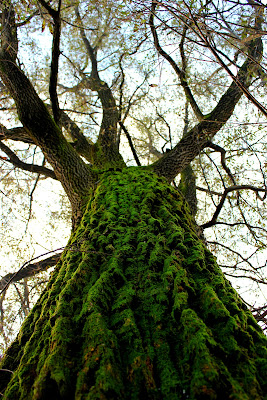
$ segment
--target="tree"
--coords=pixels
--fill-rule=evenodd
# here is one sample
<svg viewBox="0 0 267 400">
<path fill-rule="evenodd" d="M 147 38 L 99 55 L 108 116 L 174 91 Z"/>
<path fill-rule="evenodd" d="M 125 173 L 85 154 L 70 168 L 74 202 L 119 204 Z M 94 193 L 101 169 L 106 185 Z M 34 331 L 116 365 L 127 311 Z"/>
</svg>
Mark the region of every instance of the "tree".
<svg viewBox="0 0 267 400">
<path fill-rule="evenodd" d="M 174 70 L 198 122 L 186 127 L 179 142 L 148 166 L 127 167 L 119 150 L 120 139 L 118 125 L 127 134 L 136 161 L 141 164 L 123 119 L 129 112 L 122 104 L 124 77 L 123 59 L 130 50 L 123 48 L 119 59 L 121 95 L 117 101 L 109 84 L 101 79 L 98 58 L 114 14 L 112 3 L 106 2 L 104 23 L 99 18 L 99 2 L 75 4 L 73 19 L 69 18 L 69 26 L 78 28 L 91 67 L 90 72 L 68 60 L 82 79 L 71 88 L 58 82 L 61 30 L 74 6 L 66 2 L 53 4 L 40 0 L 35 9 L 20 22 L 14 12 L 22 5 L 8 1 L 2 2 L 2 19 L 0 69 L 2 82 L 14 100 L 21 126 L 13 129 L 3 128 L 3 136 L 35 145 L 40 148 L 47 165 L 26 164 L 1 140 L 1 149 L 14 166 L 60 181 L 71 205 L 72 213 L 72 234 L 44 291 L 22 326 L 19 335 L 7 351 L 1 365 L 0 383 L 3 399 L 135 399 L 145 397 L 153 399 L 263 399 L 266 392 L 266 338 L 247 307 L 223 275 L 213 256 L 206 247 L 202 232 L 195 223 L 195 180 L 191 164 L 207 147 L 224 152 L 211 141 L 232 115 L 243 94 L 266 115 L 266 109 L 249 91 L 254 77 L 264 73 L 261 66 L 264 5 L 256 1 L 248 4 L 249 13 L 240 39 L 226 19 L 232 9 L 223 10 L 214 4 L 197 2 L 190 6 L 185 2 L 128 2 L 135 24 L 133 31 L 139 30 L 147 22 L 155 48 Z M 19 44 L 17 29 L 36 16 L 41 5 L 41 16 L 53 26 L 53 40 L 49 87 L 51 107 L 47 106 L 35 89 L 17 59 Z M 184 45 L 188 39 L 189 44 L 204 45 L 233 79 L 210 113 L 203 115 L 189 84 L 187 73 L 188 68 Z M 79 127 L 60 106 L 57 90 L 61 88 L 70 91 L 86 89 L 96 93 L 102 109 L 101 122 L 96 142 L 88 141 Z M 243 58 L 241 65 L 218 49 L 206 21 L 213 17 L 227 28 L 232 47 L 237 47 Z M 168 35 L 169 31 L 181 33 L 182 68 L 160 44 L 159 34 Z M 234 183 L 236 189 L 225 188 L 225 194 L 216 210 L 217 214 L 230 190 L 251 189 L 259 195 L 266 192 L 266 187 L 247 187 Z M 82 13 L 96 11 L 98 30 L 85 26 Z M 131 47 L 134 55 L 148 37 L 147 33 Z M 181 173 L 180 190 L 170 184 Z M 237 74 L 225 63 L 224 57 L 234 65 Z M 124 8 L 119 17 L 130 20 Z M 89 41 L 86 28 L 94 33 Z M 152 135 L 149 144 L 155 154 Z M 164 124 L 164 118 L 158 110 L 158 117 Z M 161 26 L 155 25 L 156 15 Z"/>
</svg>

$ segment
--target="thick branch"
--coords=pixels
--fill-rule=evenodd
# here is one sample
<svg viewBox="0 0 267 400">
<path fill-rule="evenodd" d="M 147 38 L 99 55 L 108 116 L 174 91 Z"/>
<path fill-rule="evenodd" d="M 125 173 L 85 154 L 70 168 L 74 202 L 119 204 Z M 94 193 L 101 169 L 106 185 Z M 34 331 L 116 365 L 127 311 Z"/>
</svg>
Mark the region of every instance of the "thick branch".
<svg viewBox="0 0 267 400">
<path fill-rule="evenodd" d="M 118 151 L 117 130 L 117 126 L 119 119 L 119 115 L 114 97 L 111 90 L 106 82 L 102 81 L 99 76 L 97 63 L 96 48 L 92 47 L 85 33 L 78 7 L 76 7 L 75 10 L 81 36 L 85 46 L 88 55 L 89 55 L 91 63 L 91 73 L 89 78 L 87 75 L 86 83 L 90 89 L 97 92 L 101 102 L 103 112 L 102 121 L 96 148 L 98 156 L 102 153 L 101 158 L 102 163 L 125 165 Z M 96 160 L 97 164 L 100 160 Z"/>
<path fill-rule="evenodd" d="M 188 203 L 193 216 L 195 218 L 198 210 L 196 186 L 196 177 L 193 169 L 191 163 L 182 170 L 180 176 L 180 180 L 178 188 L 183 194 Z M 188 130 L 189 121 L 188 114 L 188 106 L 189 104 L 186 98 L 185 110 L 184 121 L 183 136 L 186 137 Z"/>
<path fill-rule="evenodd" d="M 195 219 L 198 209 L 197 205 L 196 186 L 196 179 L 192 166 L 189 164 L 181 171 L 180 180 L 178 187 L 178 188 L 184 196 L 189 205 L 191 212 Z"/>
<path fill-rule="evenodd" d="M 96 51 L 91 45 L 85 33 L 78 7 L 75 8 L 77 19 L 78 20 L 80 33 L 91 62 L 91 74 L 89 80 L 87 76 L 87 82 L 90 86 L 90 89 L 97 91 L 103 108 L 103 116 L 101 128 L 101 133 L 104 129 L 106 137 L 108 135 L 110 141 L 116 141 L 118 117 L 119 117 L 116 105 L 115 100 L 110 89 L 106 83 L 100 79 L 98 71 Z"/>
<path fill-rule="evenodd" d="M 49 89 L 50 97 L 54 119 L 57 125 L 59 124 L 60 118 L 60 112 L 58 99 L 57 92 L 58 72 L 60 51 L 60 45 L 61 23 L 60 13 L 61 5 L 61 0 L 58 1 L 58 9 L 54 10 L 47 2 L 43 0 L 39 0 L 40 4 L 45 8 L 52 17 L 54 22 L 53 29 L 52 57 L 51 61 Z"/>
<path fill-rule="evenodd" d="M 182 169 L 192 161 L 195 157 L 199 155 L 200 151 L 207 147 L 215 135 L 227 121 L 231 116 L 237 103 L 240 99 L 243 93 L 240 87 L 240 85 L 247 88 L 250 86 L 255 68 L 258 68 L 257 63 L 261 58 L 262 44 L 260 39 L 256 39 L 257 43 L 256 52 L 255 49 L 255 42 L 250 44 L 250 51 L 254 53 L 253 61 L 250 54 L 239 70 L 237 76 L 228 89 L 222 96 L 217 104 L 210 114 L 206 115 L 204 120 L 191 129 L 186 136 L 184 136 L 171 152 L 167 153 L 161 159 L 154 163 L 153 167 L 156 173 L 160 175 L 165 176 L 168 180 L 172 181 Z"/>
<path fill-rule="evenodd" d="M 228 67 L 223 61 L 216 50 L 213 46 L 209 46 L 212 52 L 215 56 L 216 57 L 220 64 L 227 72 L 231 77 L 236 84 L 250 101 L 266 116 L 267 116 L 267 109 L 259 102 L 257 100 L 251 93 L 247 88 L 247 87 L 243 82 L 236 78 L 229 68 Z M 258 43 L 253 43 L 253 46 L 257 49 L 259 45 Z M 261 54 L 262 52 L 262 48 L 258 50 Z M 262 47 L 262 43 L 260 39 L 260 41 Z"/>
<path fill-rule="evenodd" d="M 27 171 L 44 175 L 53 179 L 57 180 L 57 178 L 54 172 L 54 171 L 51 170 L 43 166 L 32 164 L 28 164 L 21 161 L 13 151 L 3 143 L 0 140 L 0 149 L 10 158 L 5 160 L 11 163 L 16 167 L 21 169 Z"/>
<path fill-rule="evenodd" d="M 240 99 L 243 93 L 265 113 L 267 111 L 254 98 L 248 90 L 251 84 L 253 75 L 259 72 L 259 62 L 261 61 L 263 48 L 261 38 L 257 37 L 250 42 L 247 47 L 248 54 L 246 60 L 235 77 L 221 59 L 220 63 L 232 77 L 233 81 L 229 88 L 220 99 L 217 105 L 212 112 L 204 116 L 204 119 L 189 132 L 187 136 L 183 137 L 174 149 L 159 160 L 153 166 L 154 170 L 160 175 L 164 176 L 170 181 L 174 179 L 176 175 L 198 155 L 203 148 L 207 147 L 207 144 L 227 121 L 232 114 L 236 105 Z M 185 3 L 192 20 L 195 25 L 194 31 L 209 48 L 216 57 L 218 61 L 220 57 L 214 45 L 213 46 L 207 32 L 202 32 L 200 27 L 189 6 Z M 158 2 L 154 0 L 152 2 L 152 11 L 150 19 L 150 23 L 156 47 L 160 50 L 156 31 L 153 22 L 153 13 Z M 259 12 L 255 17 L 255 29 L 258 31 L 261 27 L 263 9 L 261 7 Z M 176 67 L 169 55 L 163 51 L 162 55 L 167 58 L 179 76 L 180 71 Z"/>
<path fill-rule="evenodd" d="M 2 5 L 2 16 L 1 41 L 2 52 L 7 55 L 11 62 L 15 62 L 17 55 L 18 49 L 18 45 L 17 30 L 15 22 L 15 15 L 14 10 L 10 2 L 8 1 Z"/>
<path fill-rule="evenodd" d="M 61 123 L 67 132 L 70 134 L 73 141 L 72 145 L 78 153 L 90 162 L 92 161 L 91 156 L 93 144 L 84 136 L 81 130 L 75 122 L 69 117 L 67 113 L 62 110 L 60 112 L 60 119 Z M 0 123 L 0 141 L 5 140 L 9 140 L 20 141 L 24 143 L 31 144 L 35 144 L 33 140 L 29 134 L 28 130 L 23 127 L 23 126 L 11 128 L 9 129 Z M 49 110 L 52 107 L 48 106 Z"/>
<path fill-rule="evenodd" d="M 17 282 L 24 278 L 28 278 L 40 272 L 44 271 L 53 266 L 56 265 L 59 260 L 61 256 L 62 252 L 57 254 L 56 254 L 48 258 L 35 263 L 28 264 L 22 269 L 15 273 L 9 273 L 0 279 L 0 290 L 7 289 L 8 285 L 12 283 Z"/>
<path fill-rule="evenodd" d="M 59 0 L 58 10 L 55 17 L 53 17 L 54 22 L 53 33 L 52 56 L 50 77 L 49 90 L 52 107 L 54 119 L 58 125 L 60 118 L 60 114 L 58 98 L 57 93 L 58 71 L 59 64 L 60 46 L 60 36 L 61 26 L 60 11 L 61 1 Z"/>
<path fill-rule="evenodd" d="M 69 117 L 67 113 L 60 109 L 60 119 L 61 123 L 65 129 L 71 136 L 73 141 L 72 145 L 78 153 L 90 162 L 92 162 L 91 156 L 93 145 L 84 135 L 76 123 Z M 30 144 L 34 144 L 33 140 L 30 136 L 28 131 L 23 126 L 11 128 L 9 129 L 0 123 L 0 140 L 9 140 L 20 141 L 24 143 Z M 49 110 L 52 108 L 48 105 Z"/>
<path fill-rule="evenodd" d="M 192 12 L 189 6 L 187 5 L 188 10 L 193 21 L 198 31 L 198 35 L 203 41 L 207 47 L 208 47 L 219 63 L 233 80 L 237 86 L 254 105 L 267 117 L 267 109 L 254 98 L 254 97 L 248 90 L 249 85 L 246 84 L 246 80 L 243 80 L 243 76 L 235 76 L 219 55 L 219 51 L 217 50 L 215 45 L 205 31 L 203 32 Z M 254 71 L 256 65 L 259 70 L 259 65 L 258 61 L 262 58 L 263 46 L 261 36 L 257 38 L 253 35 L 248 48 L 248 60 L 252 66 L 254 63 Z M 260 30 L 263 19 L 264 7 L 261 5 L 256 13 L 255 22 L 255 29 Z"/>
<path fill-rule="evenodd" d="M 68 143 L 51 117 L 46 107 L 38 95 L 27 77 L 16 64 L 13 52 L 9 53 L 5 40 L 0 53 L 0 74 L 3 81 L 15 101 L 19 118 L 33 140 L 42 150 L 47 160 L 52 166 L 57 177 L 61 182 L 70 200 L 74 214 L 76 214 L 85 200 L 85 196 L 88 192 L 88 188 L 93 184 L 93 178 L 89 166 L 84 163 L 69 143 Z M 7 17 L 4 23 L 7 31 L 15 29 L 13 23 Z M 6 10 L 5 6 L 2 7 Z"/>
<path fill-rule="evenodd" d="M 30 136 L 28 132 L 23 126 L 19 127 L 11 128 L 9 129 L 0 123 L 0 141 L 3 140 L 9 140 L 20 141 L 24 143 L 33 144 L 34 144 L 34 142 Z"/>
<path fill-rule="evenodd" d="M 223 168 L 231 180 L 234 185 L 236 184 L 234 177 L 230 169 L 226 164 L 225 156 L 226 154 L 226 150 L 220 146 L 216 144 L 212 143 L 211 143 L 207 146 L 209 147 L 216 151 L 216 152 L 220 152 L 221 156 L 221 164 Z"/>
<path fill-rule="evenodd" d="M 51 7 L 49 3 L 44 0 L 38 0 L 41 5 L 45 8 L 52 17 L 52 18 L 56 18 L 58 13 L 58 12 Z M 59 10 L 60 8 L 61 1 L 59 0 Z"/>
</svg>

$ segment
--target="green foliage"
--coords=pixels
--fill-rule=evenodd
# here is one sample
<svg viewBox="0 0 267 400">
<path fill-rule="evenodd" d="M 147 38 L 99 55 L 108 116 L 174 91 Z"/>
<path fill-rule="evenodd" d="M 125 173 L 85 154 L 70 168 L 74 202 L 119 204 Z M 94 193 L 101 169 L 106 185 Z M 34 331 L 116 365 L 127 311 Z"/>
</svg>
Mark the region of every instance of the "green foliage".
<svg viewBox="0 0 267 400">
<path fill-rule="evenodd" d="M 179 192 L 166 183 L 164 179 L 155 176 L 149 169 L 132 167 L 118 171 L 98 171 L 99 183 L 92 194 L 80 225 L 73 234 L 63 256 L 43 294 L 24 323 L 16 340 L 7 353 L 1 367 L 15 371 L 2 398 L 7 399 L 117 399 L 248 399 L 263 399 L 266 392 L 266 339 L 252 316 L 217 266 L 215 260 L 198 237 L 187 206 Z M 1 393 L 6 382 L 8 375 L 1 375 Z"/>
</svg>

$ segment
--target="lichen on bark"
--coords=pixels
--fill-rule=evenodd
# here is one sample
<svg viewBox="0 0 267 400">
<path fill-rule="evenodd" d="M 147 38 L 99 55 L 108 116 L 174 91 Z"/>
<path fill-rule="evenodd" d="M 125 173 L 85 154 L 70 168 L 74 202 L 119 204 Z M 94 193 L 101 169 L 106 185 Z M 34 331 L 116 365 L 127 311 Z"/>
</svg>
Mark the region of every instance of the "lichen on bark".
<svg viewBox="0 0 267 400">
<path fill-rule="evenodd" d="M 97 171 L 99 178 L 96 188 L 92 192 L 80 224 L 72 235 L 68 245 L 44 292 L 23 325 L 17 338 L 5 355 L 1 368 L 14 371 L 8 384 L 9 373 L 0 374 L 1 393 L 8 382 L 3 399 L 133 399 L 217 399 L 254 400 L 263 399 L 267 389 L 265 379 L 267 375 L 266 338 L 250 313 L 228 281 L 224 277 L 214 258 L 195 233 L 195 227 L 187 205 L 178 191 L 171 187 L 164 178 L 159 178 L 150 169 L 134 167 L 116 171 Z"/>
</svg>

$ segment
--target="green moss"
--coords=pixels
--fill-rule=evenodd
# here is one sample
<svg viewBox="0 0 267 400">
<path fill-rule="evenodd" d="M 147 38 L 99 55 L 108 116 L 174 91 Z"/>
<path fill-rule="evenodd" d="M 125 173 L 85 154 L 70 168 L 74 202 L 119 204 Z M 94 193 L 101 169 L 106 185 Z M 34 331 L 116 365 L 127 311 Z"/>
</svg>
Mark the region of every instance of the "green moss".
<svg viewBox="0 0 267 400">
<path fill-rule="evenodd" d="M 92 146 L 91 145 L 91 150 L 90 159 L 96 171 L 98 167 L 108 170 L 113 168 L 118 169 L 125 168 L 125 163 L 121 155 L 118 151 L 117 144 L 110 144 L 108 146 L 106 142 L 104 146 L 97 142 Z"/>
<path fill-rule="evenodd" d="M 23 326 L 17 339 L 7 352 L 1 368 L 13 369 L 14 373 L 4 395 L 4 399 L 111 399 L 219 399 L 254 400 L 263 399 L 266 389 L 266 339 L 250 313 L 219 269 L 214 258 L 198 238 L 187 205 L 178 192 L 146 168 L 128 168 L 121 171 L 97 171 L 99 182 L 89 200 L 81 222 L 72 236 L 67 248 L 46 289 Z M 3 390 L 9 378 L 0 380 Z"/>
</svg>

